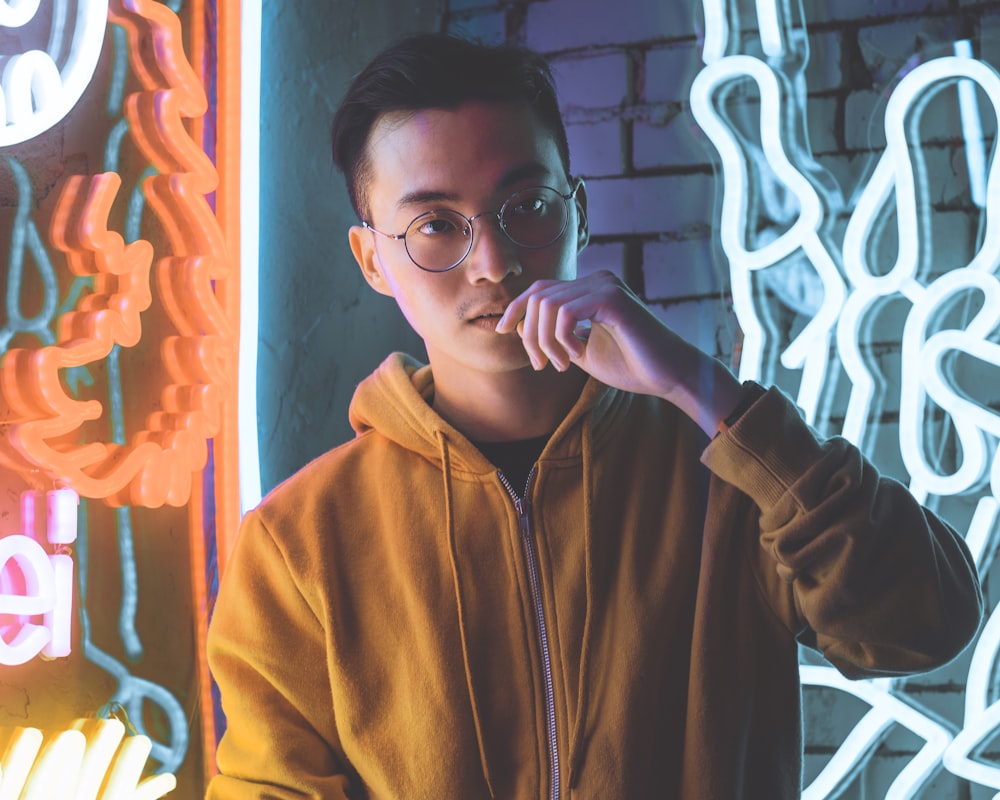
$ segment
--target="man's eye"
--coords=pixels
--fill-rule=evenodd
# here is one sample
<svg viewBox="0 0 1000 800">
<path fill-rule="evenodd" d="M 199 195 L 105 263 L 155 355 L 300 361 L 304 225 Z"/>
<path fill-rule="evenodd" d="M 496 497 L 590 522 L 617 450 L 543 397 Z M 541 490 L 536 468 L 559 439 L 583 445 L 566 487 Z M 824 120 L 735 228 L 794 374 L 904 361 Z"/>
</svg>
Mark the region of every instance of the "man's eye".
<svg viewBox="0 0 1000 800">
<path fill-rule="evenodd" d="M 433 236 L 454 233 L 458 231 L 456 224 L 450 219 L 441 217 L 437 217 L 421 221 L 416 227 L 416 233 L 425 236 Z"/>
<path fill-rule="evenodd" d="M 526 198 L 518 202 L 512 209 L 513 214 L 524 216 L 537 216 L 545 213 L 547 206 L 545 201 L 539 197 Z"/>
</svg>

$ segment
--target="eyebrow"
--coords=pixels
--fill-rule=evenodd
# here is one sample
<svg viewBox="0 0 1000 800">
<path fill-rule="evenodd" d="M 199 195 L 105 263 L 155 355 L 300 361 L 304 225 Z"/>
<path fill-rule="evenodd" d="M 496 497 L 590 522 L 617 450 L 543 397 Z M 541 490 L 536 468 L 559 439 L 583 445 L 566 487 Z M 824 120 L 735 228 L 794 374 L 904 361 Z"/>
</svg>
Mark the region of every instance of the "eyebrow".
<svg viewBox="0 0 1000 800">
<path fill-rule="evenodd" d="M 532 161 L 516 166 L 503 175 L 497 186 L 501 189 L 505 189 L 525 179 L 551 177 L 552 173 L 549 168 L 539 162 Z M 461 198 L 454 192 L 430 189 L 419 189 L 404 194 L 396 203 L 397 208 L 401 209 L 409 206 L 426 204 L 432 202 L 456 202 Z"/>
</svg>

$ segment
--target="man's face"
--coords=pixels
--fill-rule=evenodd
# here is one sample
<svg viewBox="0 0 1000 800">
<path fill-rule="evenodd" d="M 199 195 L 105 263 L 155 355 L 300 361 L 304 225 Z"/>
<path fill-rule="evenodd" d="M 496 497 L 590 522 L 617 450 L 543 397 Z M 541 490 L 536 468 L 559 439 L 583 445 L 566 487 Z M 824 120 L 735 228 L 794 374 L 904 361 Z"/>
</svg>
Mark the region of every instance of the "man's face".
<svg viewBox="0 0 1000 800">
<path fill-rule="evenodd" d="M 379 231 L 401 234 L 418 214 L 433 210 L 452 209 L 470 217 L 485 212 L 496 212 L 513 192 L 545 184 L 566 195 L 572 190 L 553 139 L 526 105 L 474 102 L 452 110 L 431 109 L 386 114 L 376 122 L 367 145 L 370 169 L 368 222 Z M 517 334 L 496 334 L 495 323 L 510 300 L 538 279 L 574 279 L 578 252 L 586 244 L 585 195 L 582 186 L 571 206 L 566 232 L 552 244 L 540 249 L 517 248 L 501 231 L 492 213 L 474 220 L 473 249 L 461 264 L 448 272 L 432 273 L 420 269 L 409 259 L 403 241 L 393 241 L 356 225 L 350 232 L 351 247 L 369 283 L 379 292 L 394 297 L 407 320 L 424 341 L 434 372 L 452 369 L 492 372 L 531 368 Z"/>
</svg>

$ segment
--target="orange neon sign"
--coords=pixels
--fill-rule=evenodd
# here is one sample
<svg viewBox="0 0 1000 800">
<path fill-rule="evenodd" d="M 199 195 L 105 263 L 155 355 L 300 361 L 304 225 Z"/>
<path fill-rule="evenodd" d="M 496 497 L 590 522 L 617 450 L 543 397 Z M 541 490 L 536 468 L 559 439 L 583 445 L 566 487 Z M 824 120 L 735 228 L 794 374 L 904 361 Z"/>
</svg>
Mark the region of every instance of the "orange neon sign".
<svg viewBox="0 0 1000 800">
<path fill-rule="evenodd" d="M 83 497 L 102 498 L 113 505 L 182 506 L 189 500 L 193 475 L 207 463 L 207 441 L 221 431 L 224 403 L 235 380 L 236 330 L 212 285 L 231 276 L 230 257 L 220 224 L 206 198 L 220 183 L 215 166 L 185 127 L 185 121 L 202 117 L 208 108 L 201 82 L 184 56 L 180 19 L 167 7 L 151 0 L 113 0 L 109 17 L 127 30 L 131 65 L 143 88 L 126 99 L 125 112 L 135 144 L 158 172 L 144 182 L 144 193 L 167 237 L 166 253 L 160 254 L 144 239 L 126 245 L 120 234 L 108 229 L 108 218 L 121 181 L 115 173 L 72 177 L 63 185 L 51 223 L 51 239 L 74 274 L 94 276 L 94 291 L 61 320 L 56 344 L 37 349 L 13 348 L 0 360 L 0 407 L 7 406 L 8 440 L 13 451 L 5 454 L 8 461 L 20 462 L 20 472 L 36 470 L 53 482 L 74 487 Z M 79 442 L 81 426 L 103 415 L 100 401 L 73 399 L 61 378 L 66 369 L 100 361 L 116 346 L 133 347 L 142 336 L 141 313 L 151 306 L 150 267 L 165 311 L 177 334 L 164 337 L 159 346 L 167 383 L 160 389 L 159 408 L 147 414 L 144 427 L 125 445 L 97 441 Z"/>
<path fill-rule="evenodd" d="M 0 468 L 14 471 L 42 497 L 46 490 L 75 493 L 116 506 L 185 506 L 189 525 L 188 557 L 192 578 L 198 688 L 205 773 L 214 773 L 215 732 L 211 688 L 203 648 L 210 599 L 209 546 L 214 535 L 220 571 L 225 563 L 239 523 L 236 415 L 239 305 L 240 0 L 218 0 L 207 10 L 205 0 L 189 0 L 180 19 L 166 4 L 152 0 L 79 0 L 75 9 L 81 42 L 111 21 L 124 29 L 130 71 L 128 87 L 139 89 L 118 103 L 127 122 L 128 140 L 139 153 L 128 165 L 146 160 L 156 173 L 142 181 L 143 238 L 128 242 L 120 232 L 127 174 L 114 171 L 68 177 L 53 194 L 46 246 L 64 255 L 66 274 L 87 277 L 89 288 L 71 310 L 55 318 L 55 335 L 34 346 L 21 339 L 0 358 Z M 34 544 L 11 535 L 0 568 L 0 603 L 8 645 L 22 628 L 37 639 L 16 658 L 29 656 L 48 628 L 52 656 L 68 642 L 67 615 L 50 577 L 65 586 L 74 551 L 70 544 L 47 541 L 35 531 Z M 74 371 L 97 375 L 130 348 L 144 368 L 149 349 L 155 350 L 153 369 L 143 369 L 131 395 L 139 414 L 129 411 L 129 437 L 112 433 L 115 401 L 96 390 L 84 395 L 70 394 Z M 40 798 L 66 794 L 48 790 L 59 758 L 44 758 L 18 762 Z M 129 796 L 155 798 L 154 787 L 131 778 L 115 785 Z M 211 116 L 204 86 L 215 88 Z M 214 147 L 204 148 L 205 132 L 214 132 Z M 29 2 L 18 13 L 30 17 L 37 5 Z M 203 475 L 211 451 L 213 471 Z M 119 796 L 105 787 L 100 797 Z M 6 780 L 10 763 L 0 768 Z"/>
</svg>

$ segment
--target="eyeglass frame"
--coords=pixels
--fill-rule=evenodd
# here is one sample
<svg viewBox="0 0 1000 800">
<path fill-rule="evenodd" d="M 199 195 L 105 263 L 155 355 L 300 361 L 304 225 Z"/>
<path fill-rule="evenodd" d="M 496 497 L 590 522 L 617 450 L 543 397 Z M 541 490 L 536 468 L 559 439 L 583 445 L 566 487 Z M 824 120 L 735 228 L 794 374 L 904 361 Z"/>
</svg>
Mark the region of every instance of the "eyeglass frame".
<svg viewBox="0 0 1000 800">
<path fill-rule="evenodd" d="M 542 249 L 551 245 L 557 241 L 565 234 L 569 221 L 569 202 L 573 200 L 584 183 L 577 177 L 573 189 L 565 194 L 550 186 L 543 185 L 533 186 L 518 190 L 506 198 L 498 211 L 483 211 L 469 217 L 454 209 L 445 208 L 433 209 L 421 213 L 412 219 L 402 234 L 392 234 L 375 229 L 367 220 L 361 219 L 361 225 L 371 232 L 396 241 L 402 241 L 409 260 L 419 269 L 434 274 L 449 272 L 462 264 L 470 254 L 475 240 L 475 230 L 473 222 L 481 217 L 493 215 L 496 219 L 500 230 L 508 240 L 517 247 L 527 249 Z M 468 223 L 470 233 L 468 247 L 462 257 L 451 266 L 441 269 L 430 269 L 419 264 L 413 257 L 406 244 L 406 235 L 415 222 L 423 217 L 442 212 L 449 212 L 457 215 Z M 514 240 L 507 230 L 502 217 L 509 204 L 518 196 L 539 189 L 546 189 L 558 195 L 564 202 L 567 213 L 565 222 L 559 233 L 550 241 L 541 245 L 524 245 Z"/>
</svg>

